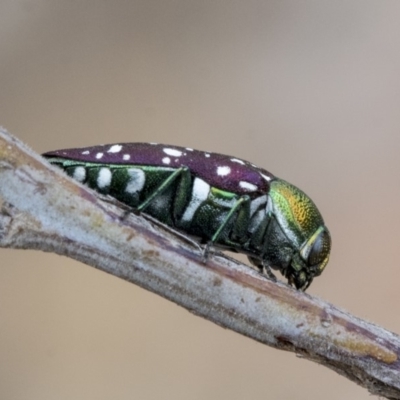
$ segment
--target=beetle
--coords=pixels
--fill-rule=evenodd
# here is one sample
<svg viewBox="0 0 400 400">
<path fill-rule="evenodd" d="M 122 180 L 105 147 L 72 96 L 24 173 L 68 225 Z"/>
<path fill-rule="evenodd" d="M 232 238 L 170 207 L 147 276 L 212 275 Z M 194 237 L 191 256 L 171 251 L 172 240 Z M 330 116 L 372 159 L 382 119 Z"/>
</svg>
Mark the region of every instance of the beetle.
<svg viewBox="0 0 400 400">
<path fill-rule="evenodd" d="M 110 195 L 138 212 L 144 212 L 164 224 L 207 245 L 206 249 L 211 245 L 232 251 L 246 254 L 252 264 L 271 277 L 271 269 L 279 270 L 292 286 L 305 291 L 315 277 L 321 274 L 328 262 L 331 246 L 331 236 L 314 202 L 300 189 L 247 161 L 235 157 L 176 146 L 152 143 L 121 143 L 79 148 L 65 149 L 47 152 L 43 155 L 50 163 L 59 167 L 76 180 L 103 194 Z"/>
</svg>

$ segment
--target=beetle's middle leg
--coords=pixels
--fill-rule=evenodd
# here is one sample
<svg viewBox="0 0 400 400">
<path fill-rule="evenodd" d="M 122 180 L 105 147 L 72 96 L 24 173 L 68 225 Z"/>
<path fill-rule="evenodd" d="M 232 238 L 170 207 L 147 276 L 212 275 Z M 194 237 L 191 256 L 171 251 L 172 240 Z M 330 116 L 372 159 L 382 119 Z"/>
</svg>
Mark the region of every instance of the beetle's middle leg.
<svg viewBox="0 0 400 400">
<path fill-rule="evenodd" d="M 207 242 L 203 255 L 203 262 L 206 262 L 212 246 L 215 244 L 217 244 L 228 224 L 231 220 L 235 214 L 237 214 L 237 218 L 235 226 L 232 230 L 232 233 L 236 236 L 241 237 L 247 229 L 247 223 L 249 219 L 250 205 L 250 197 L 247 195 L 242 195 L 236 202 L 229 211 L 227 215 L 223 221 L 219 226 L 217 230 L 213 235 L 210 241 Z M 230 241 L 228 239 L 225 244 L 228 245 Z M 234 242 L 231 247 L 236 247 Z"/>
</svg>

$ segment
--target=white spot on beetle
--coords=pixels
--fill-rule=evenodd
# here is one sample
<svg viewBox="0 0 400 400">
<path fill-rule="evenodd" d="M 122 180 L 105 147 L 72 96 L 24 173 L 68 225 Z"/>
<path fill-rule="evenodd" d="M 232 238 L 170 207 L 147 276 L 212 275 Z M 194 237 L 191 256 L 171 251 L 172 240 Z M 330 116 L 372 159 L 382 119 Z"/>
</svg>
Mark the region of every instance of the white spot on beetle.
<svg viewBox="0 0 400 400">
<path fill-rule="evenodd" d="M 128 154 L 124 154 L 123 156 L 123 160 L 125 160 L 125 161 L 129 160 L 131 156 Z"/>
<path fill-rule="evenodd" d="M 182 152 L 178 150 L 170 148 L 165 148 L 164 147 L 163 152 L 170 156 L 175 157 L 180 157 L 182 154 Z"/>
<path fill-rule="evenodd" d="M 250 204 L 250 216 L 254 216 L 253 215 L 258 208 L 265 205 L 267 201 L 267 197 L 268 196 L 264 195 L 254 199 Z"/>
<path fill-rule="evenodd" d="M 244 181 L 240 181 L 239 184 L 239 186 L 243 189 L 250 190 L 248 191 L 253 191 L 257 190 L 257 186 L 249 182 Z"/>
<path fill-rule="evenodd" d="M 269 182 L 270 180 L 271 182 L 271 177 L 269 177 L 263 174 L 260 175 L 265 179 L 265 180 Z"/>
<path fill-rule="evenodd" d="M 158 209 L 160 210 L 164 209 L 168 209 L 168 206 L 169 196 L 165 195 L 159 195 L 155 198 L 152 201 L 152 207 L 154 207 L 154 209 Z"/>
<path fill-rule="evenodd" d="M 145 174 L 143 170 L 135 168 L 131 168 L 127 170 L 129 176 L 129 180 L 126 186 L 125 191 L 130 194 L 134 194 L 141 191 L 143 189 L 145 182 Z"/>
<path fill-rule="evenodd" d="M 111 170 L 108 168 L 104 168 L 106 167 L 99 169 L 99 173 L 97 179 L 97 187 L 101 189 L 106 187 L 110 185 L 112 176 Z"/>
<path fill-rule="evenodd" d="M 231 168 L 227 166 L 219 166 L 217 169 L 217 175 L 222 176 L 226 176 L 230 174 L 231 170 Z"/>
<path fill-rule="evenodd" d="M 192 193 L 192 197 L 189 204 L 186 209 L 182 217 L 182 221 L 191 221 L 196 211 L 199 207 L 208 197 L 210 190 L 210 185 L 203 180 L 199 178 L 195 178 L 193 185 Z"/>
<path fill-rule="evenodd" d="M 151 145 L 158 145 L 158 143 L 152 142 L 148 143 Z"/>
<path fill-rule="evenodd" d="M 77 167 L 76 167 L 73 173 L 73 179 L 78 180 L 76 181 L 82 182 L 85 180 L 86 176 L 86 170 L 83 166 L 79 166 Z"/>
<path fill-rule="evenodd" d="M 266 214 L 273 214 L 274 212 L 274 205 L 272 200 L 268 195 L 268 199 L 266 209 Z"/>
<path fill-rule="evenodd" d="M 208 158 L 210 157 L 210 154 L 209 153 L 205 153 L 205 157 Z"/>
<path fill-rule="evenodd" d="M 233 158 L 231 159 L 230 160 L 230 161 L 241 164 L 241 165 L 245 165 L 245 162 L 239 159 Z"/>
<path fill-rule="evenodd" d="M 251 218 L 250 223 L 248 229 L 249 232 L 252 233 L 256 231 L 256 230 L 266 217 L 266 214 L 264 210 L 258 210 Z"/>
<path fill-rule="evenodd" d="M 97 158 L 95 159 L 101 159 L 103 157 L 103 153 L 99 152 L 100 153 L 97 153 L 95 157 Z"/>
<path fill-rule="evenodd" d="M 112 145 L 107 152 L 110 153 L 117 153 L 121 151 L 122 147 L 122 145 L 116 144 L 117 145 Z"/>
<path fill-rule="evenodd" d="M 81 153 L 82 155 L 86 155 L 90 154 L 90 151 L 86 150 Z"/>
<path fill-rule="evenodd" d="M 166 164 L 170 164 L 171 160 L 169 157 L 164 157 L 162 160 L 163 163 Z"/>
<path fill-rule="evenodd" d="M 186 147 L 186 150 L 191 151 L 193 151 L 193 148 Z"/>
</svg>

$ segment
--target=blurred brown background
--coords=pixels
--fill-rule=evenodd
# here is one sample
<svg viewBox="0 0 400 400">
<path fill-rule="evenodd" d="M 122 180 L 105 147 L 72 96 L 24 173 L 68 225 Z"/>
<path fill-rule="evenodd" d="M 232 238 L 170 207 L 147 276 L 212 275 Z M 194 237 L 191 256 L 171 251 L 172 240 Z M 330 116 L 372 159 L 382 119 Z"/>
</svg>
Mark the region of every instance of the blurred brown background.
<svg viewBox="0 0 400 400">
<path fill-rule="evenodd" d="M 0 4 L 0 123 L 39 152 L 59 148 L 128 141 L 155 141 L 226 153 L 249 160 L 298 185 L 310 195 L 319 206 L 332 233 L 334 244 L 330 263 L 324 274 L 316 280 L 308 291 L 395 332 L 400 333 L 399 293 L 400 161 L 400 1 L 227 1 L 147 0 L 86 1 L 2 0 Z M 329 370 L 290 354 L 271 349 L 210 323 L 157 296 L 77 262 L 50 254 L 27 251 L 0 250 L 0 399 L 11 399 L 145 399 L 370 399 L 367 392 Z"/>
</svg>

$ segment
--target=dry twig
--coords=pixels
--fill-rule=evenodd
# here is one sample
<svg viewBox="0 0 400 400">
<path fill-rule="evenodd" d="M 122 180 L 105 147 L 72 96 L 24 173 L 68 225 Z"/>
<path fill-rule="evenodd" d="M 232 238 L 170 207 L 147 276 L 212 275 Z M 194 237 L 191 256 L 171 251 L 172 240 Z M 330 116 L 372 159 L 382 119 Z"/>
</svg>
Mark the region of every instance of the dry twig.
<svg viewBox="0 0 400 400">
<path fill-rule="evenodd" d="M 0 247 L 34 249 L 52 252 L 70 257 L 136 284 L 160 295 L 211 321 L 278 349 L 289 350 L 332 369 L 376 394 L 391 399 L 400 399 L 400 338 L 391 332 L 355 317 L 317 298 L 295 290 L 281 283 L 271 282 L 250 268 L 223 257 L 213 256 L 204 265 L 199 250 L 172 234 L 136 215 L 122 219 L 123 211 L 117 206 L 104 201 L 92 191 L 70 179 L 5 131 L 0 130 Z"/>
</svg>

